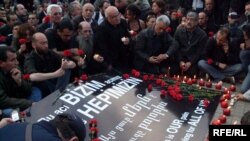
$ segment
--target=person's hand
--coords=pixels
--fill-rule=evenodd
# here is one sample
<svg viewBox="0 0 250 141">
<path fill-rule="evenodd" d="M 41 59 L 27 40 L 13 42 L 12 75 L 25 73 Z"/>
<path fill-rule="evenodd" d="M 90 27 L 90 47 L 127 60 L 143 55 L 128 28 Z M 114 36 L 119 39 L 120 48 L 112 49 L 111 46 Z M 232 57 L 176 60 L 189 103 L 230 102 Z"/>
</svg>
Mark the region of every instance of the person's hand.
<svg viewBox="0 0 250 141">
<path fill-rule="evenodd" d="M 149 57 L 148 61 L 153 64 L 155 64 L 160 63 L 157 58 L 156 56 L 153 56 Z"/>
<path fill-rule="evenodd" d="M 102 63 L 104 61 L 104 57 L 100 56 L 102 55 L 97 54 L 96 53 L 93 57 L 95 61 L 100 62 L 98 63 Z"/>
<path fill-rule="evenodd" d="M 72 67 L 72 61 L 66 60 L 68 59 L 63 58 L 61 62 L 61 68 L 65 70 L 65 69 L 69 69 L 74 68 L 76 64 L 74 62 Z"/>
<path fill-rule="evenodd" d="M 182 60 L 179 64 L 179 66 L 183 71 L 185 68 L 186 67 L 184 62 Z"/>
<path fill-rule="evenodd" d="M 18 51 L 20 54 L 24 52 L 26 49 L 26 44 L 22 44 L 21 43 L 20 48 Z"/>
<path fill-rule="evenodd" d="M 242 93 L 237 93 L 239 94 L 236 94 L 235 98 L 238 100 L 246 100 L 246 99 Z"/>
<path fill-rule="evenodd" d="M 224 43 L 223 46 L 224 53 L 226 53 L 227 55 L 229 48 L 228 43 Z"/>
<path fill-rule="evenodd" d="M 55 71 L 55 75 L 56 77 L 60 77 L 64 75 L 65 74 L 65 70 L 63 68 L 59 68 L 59 69 Z"/>
<path fill-rule="evenodd" d="M 240 46 L 241 50 L 244 50 L 245 48 L 245 43 L 241 43 Z"/>
<path fill-rule="evenodd" d="M 157 60 L 160 62 L 168 58 L 168 55 L 166 54 L 160 54 L 157 56 Z"/>
<path fill-rule="evenodd" d="M 185 65 L 187 71 L 191 66 L 191 62 L 186 62 Z"/>
<path fill-rule="evenodd" d="M 218 67 L 221 69 L 224 69 L 228 66 L 226 64 L 222 63 L 218 63 Z"/>
<path fill-rule="evenodd" d="M 82 66 L 85 62 L 83 58 L 81 57 L 80 57 L 77 62 L 78 67 L 79 66 Z"/>
<path fill-rule="evenodd" d="M 120 39 L 122 40 L 120 41 L 122 41 L 124 45 L 128 45 L 129 43 L 129 38 L 128 37 L 124 37 Z"/>
<path fill-rule="evenodd" d="M 181 64 L 179 64 L 182 71 L 187 71 L 191 66 L 191 62 L 186 62 L 185 64 L 182 60 L 180 63 Z"/>
<path fill-rule="evenodd" d="M 5 126 L 14 122 L 11 118 L 3 118 L 0 122 L 0 128 L 4 127 Z"/>
<path fill-rule="evenodd" d="M 19 69 L 15 68 L 14 68 L 10 71 L 11 75 L 11 76 L 13 79 L 18 85 L 19 87 L 21 84 L 22 79 L 21 76 L 21 71 Z"/>
</svg>

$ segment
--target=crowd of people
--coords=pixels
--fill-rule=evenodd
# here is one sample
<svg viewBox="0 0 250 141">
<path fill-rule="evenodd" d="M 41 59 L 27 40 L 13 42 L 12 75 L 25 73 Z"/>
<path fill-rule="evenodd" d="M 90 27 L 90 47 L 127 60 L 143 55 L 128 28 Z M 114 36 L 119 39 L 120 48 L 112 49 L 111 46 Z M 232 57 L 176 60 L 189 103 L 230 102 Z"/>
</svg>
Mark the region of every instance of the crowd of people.
<svg viewBox="0 0 250 141">
<path fill-rule="evenodd" d="M 174 1 L 166 0 L 71 0 L 17 0 L 13 1 L 5 0 L 0 2 L 0 106 L 5 116 L 9 116 L 12 110 L 17 108 L 23 110 L 58 89 L 62 89 L 77 77 L 84 73 L 89 75 L 112 70 L 117 70 L 121 72 L 128 72 L 133 68 L 145 73 L 162 74 L 168 71 L 172 75 L 179 75 L 207 77 L 216 82 L 223 81 L 234 83 L 245 77 L 241 86 L 241 93 L 237 95 L 238 100 L 250 100 L 250 54 L 250 7 L 250 2 L 246 0 L 239 1 L 235 0 L 178 0 Z"/>
</svg>

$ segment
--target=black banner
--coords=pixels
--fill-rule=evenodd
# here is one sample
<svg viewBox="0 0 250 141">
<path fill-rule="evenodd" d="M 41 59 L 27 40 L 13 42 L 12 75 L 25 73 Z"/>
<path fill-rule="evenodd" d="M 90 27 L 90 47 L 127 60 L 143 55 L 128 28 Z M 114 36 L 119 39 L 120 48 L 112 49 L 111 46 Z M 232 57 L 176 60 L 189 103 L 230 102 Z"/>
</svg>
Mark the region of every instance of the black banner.
<svg viewBox="0 0 250 141">
<path fill-rule="evenodd" d="M 85 82 L 82 82 L 78 85 L 71 84 L 61 93 L 57 91 L 35 104 L 29 110 L 32 115 L 25 120 L 28 121 L 35 122 L 44 120 L 48 121 L 53 119 L 58 114 L 66 112 L 74 113 L 80 116 L 86 124 L 87 129 L 90 119 L 97 119 L 98 137 L 104 141 L 150 141 L 154 140 L 165 141 L 202 141 L 208 133 L 209 125 L 218 104 L 219 98 L 218 96 L 214 97 L 210 102 L 209 106 L 207 107 L 203 99 L 197 99 L 191 102 L 186 99 L 180 100 L 182 101 L 174 100 L 172 97 L 160 98 L 161 90 L 159 87 L 153 87 L 152 91 L 148 92 L 148 84 L 141 79 L 140 78 L 132 77 L 125 79 L 120 75 L 115 73 L 110 73 L 92 77 Z M 90 141 L 89 136 L 88 135 L 86 141 Z"/>
</svg>

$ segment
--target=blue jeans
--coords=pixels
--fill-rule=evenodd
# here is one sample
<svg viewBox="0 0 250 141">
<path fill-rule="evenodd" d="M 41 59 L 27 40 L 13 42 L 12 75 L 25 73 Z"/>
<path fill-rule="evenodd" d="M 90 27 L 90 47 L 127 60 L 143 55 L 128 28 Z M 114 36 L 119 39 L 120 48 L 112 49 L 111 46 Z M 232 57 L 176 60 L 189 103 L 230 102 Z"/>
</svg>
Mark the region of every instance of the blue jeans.
<svg viewBox="0 0 250 141">
<path fill-rule="evenodd" d="M 250 50 L 242 50 L 240 53 L 240 59 L 242 63 L 243 70 L 246 74 L 248 71 L 248 67 L 250 64 Z"/>
<path fill-rule="evenodd" d="M 42 98 L 42 94 L 39 88 L 35 87 L 32 87 L 32 90 L 31 95 L 26 99 L 33 101 L 33 102 L 37 102 L 41 100 Z M 3 116 L 4 117 L 10 117 L 13 110 L 12 108 L 7 108 L 9 109 L 4 109 L 2 110 Z"/>
<path fill-rule="evenodd" d="M 227 77 L 233 76 L 242 71 L 242 65 L 240 64 L 231 65 L 227 66 L 224 70 L 220 69 L 208 64 L 207 61 L 203 60 L 200 60 L 198 63 L 198 67 L 202 70 L 207 73 L 214 78 L 215 81 L 220 81 Z"/>
<path fill-rule="evenodd" d="M 248 67 L 248 71 L 247 75 L 244 80 L 241 86 L 241 92 L 244 93 L 248 90 L 250 89 L 250 64 Z"/>
<path fill-rule="evenodd" d="M 45 97 L 57 90 L 59 89 L 60 91 L 64 90 L 69 83 L 71 74 L 71 70 L 65 70 L 65 74 L 63 76 L 56 78 L 43 81 L 39 82 L 36 82 L 35 85 L 37 87 L 42 91 L 42 97 Z"/>
</svg>

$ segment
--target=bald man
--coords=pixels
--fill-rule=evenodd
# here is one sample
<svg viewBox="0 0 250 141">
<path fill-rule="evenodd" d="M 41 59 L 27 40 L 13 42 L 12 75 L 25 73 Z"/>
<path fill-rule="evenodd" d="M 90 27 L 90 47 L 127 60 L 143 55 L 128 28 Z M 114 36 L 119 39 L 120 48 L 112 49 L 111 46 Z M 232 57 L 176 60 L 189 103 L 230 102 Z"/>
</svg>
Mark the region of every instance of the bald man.
<svg viewBox="0 0 250 141">
<path fill-rule="evenodd" d="M 30 75 L 30 79 L 33 83 L 36 86 L 40 88 L 43 94 L 43 97 L 46 96 L 51 93 L 58 89 L 65 88 L 69 82 L 70 76 L 70 71 L 68 70 L 75 68 L 76 64 L 72 61 L 67 60 L 62 58 L 52 50 L 48 49 L 48 41 L 46 37 L 43 33 L 38 33 L 33 34 L 32 41 L 32 46 L 34 50 L 30 53 L 30 54 L 25 60 L 24 68 L 25 73 L 31 74 Z"/>
<path fill-rule="evenodd" d="M 96 53 L 94 56 L 94 60 L 100 64 L 102 64 L 104 68 L 102 69 L 106 70 L 110 70 L 114 67 L 121 70 L 125 69 L 125 70 L 130 68 L 132 66 L 129 66 L 129 62 L 132 62 L 132 50 L 130 42 L 130 33 L 129 35 L 127 24 L 125 20 L 121 19 L 121 15 L 116 7 L 112 6 L 109 6 L 105 11 L 105 16 L 106 18 L 99 28 L 94 39 L 94 43 L 96 43 L 94 46 Z"/>
<path fill-rule="evenodd" d="M 84 60 L 84 64 L 83 64 L 80 66 L 79 64 L 82 63 L 78 61 L 78 65 L 81 68 L 80 71 L 83 71 L 89 74 L 91 73 L 95 73 L 92 71 L 88 71 L 90 70 L 90 66 L 92 66 L 91 60 L 93 60 L 93 34 L 91 26 L 88 22 L 84 21 L 83 21 L 79 24 L 78 29 L 78 33 L 74 38 L 75 43 L 76 41 L 76 46 L 81 49 L 84 50 L 85 54 L 86 54 L 86 58 Z M 81 75 L 81 72 L 80 73 Z"/>
<path fill-rule="evenodd" d="M 91 3 L 87 3 L 83 5 L 82 10 L 82 14 L 79 16 L 77 16 L 73 19 L 76 30 L 80 22 L 85 21 L 91 24 L 92 29 L 95 31 L 95 29 L 96 29 L 98 25 L 97 21 L 96 21 L 91 17 L 93 17 L 95 8 L 94 7 Z"/>
</svg>

